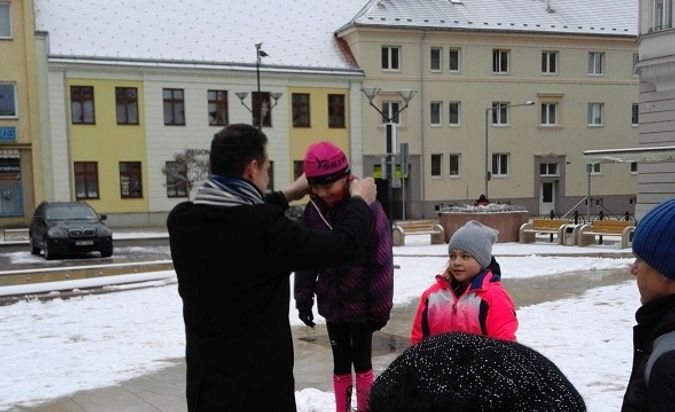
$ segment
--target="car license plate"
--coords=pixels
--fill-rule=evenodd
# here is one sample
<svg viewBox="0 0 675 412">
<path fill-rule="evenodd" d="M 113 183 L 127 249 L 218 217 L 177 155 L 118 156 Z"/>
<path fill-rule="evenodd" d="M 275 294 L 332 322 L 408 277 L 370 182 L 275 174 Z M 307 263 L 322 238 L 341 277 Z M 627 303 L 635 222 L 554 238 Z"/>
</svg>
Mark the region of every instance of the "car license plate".
<svg viewBox="0 0 675 412">
<path fill-rule="evenodd" d="M 93 240 L 80 240 L 75 242 L 75 244 L 78 246 L 89 246 L 94 244 Z"/>
</svg>

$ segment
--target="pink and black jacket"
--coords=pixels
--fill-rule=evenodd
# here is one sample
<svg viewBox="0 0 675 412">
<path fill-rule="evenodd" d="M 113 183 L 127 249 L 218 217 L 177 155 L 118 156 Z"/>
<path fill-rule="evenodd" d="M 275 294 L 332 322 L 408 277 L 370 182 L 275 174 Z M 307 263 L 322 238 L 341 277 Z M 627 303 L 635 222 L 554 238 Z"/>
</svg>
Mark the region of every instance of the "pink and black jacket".
<svg viewBox="0 0 675 412">
<path fill-rule="evenodd" d="M 443 275 L 436 275 L 436 282 L 423 293 L 413 323 L 411 338 L 413 344 L 419 343 L 425 338 L 449 332 L 463 332 L 511 341 L 516 341 L 515 333 L 518 327 L 518 323 L 515 313 L 515 307 L 510 297 L 501 284 L 499 275 L 493 274 L 488 268 L 475 277 L 461 295 L 457 296 L 453 290 L 450 280 Z"/>
</svg>

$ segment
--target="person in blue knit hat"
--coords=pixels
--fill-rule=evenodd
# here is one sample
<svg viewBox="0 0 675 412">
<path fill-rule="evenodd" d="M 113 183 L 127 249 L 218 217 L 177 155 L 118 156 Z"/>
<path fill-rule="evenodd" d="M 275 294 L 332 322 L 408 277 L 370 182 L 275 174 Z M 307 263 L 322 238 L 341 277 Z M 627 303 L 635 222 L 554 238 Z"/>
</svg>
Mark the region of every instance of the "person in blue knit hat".
<svg viewBox="0 0 675 412">
<path fill-rule="evenodd" d="M 631 273 L 636 277 L 642 305 L 636 312 L 636 324 L 633 331 L 634 350 L 632 371 L 623 401 L 622 412 L 637 411 L 675 411 L 675 197 L 653 208 L 637 225 L 632 245 L 635 261 L 631 267 Z"/>
</svg>

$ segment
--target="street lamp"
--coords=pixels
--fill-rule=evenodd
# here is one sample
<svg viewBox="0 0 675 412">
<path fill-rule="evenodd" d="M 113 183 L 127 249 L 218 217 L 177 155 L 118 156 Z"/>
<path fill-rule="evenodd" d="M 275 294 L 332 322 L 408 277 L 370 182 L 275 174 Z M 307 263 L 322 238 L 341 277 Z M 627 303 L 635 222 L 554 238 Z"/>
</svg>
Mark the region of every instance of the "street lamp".
<svg viewBox="0 0 675 412">
<path fill-rule="evenodd" d="M 269 93 L 274 102 L 269 108 L 267 102 L 262 102 L 260 78 L 260 72 L 261 58 L 270 56 L 266 52 L 261 49 L 262 43 L 255 43 L 256 55 L 256 68 L 257 90 L 257 95 L 260 102 L 259 106 L 258 121 L 256 125 L 258 128 L 262 128 L 263 119 L 278 103 L 279 98 L 283 95 L 279 92 Z M 234 94 L 240 99 L 240 103 L 253 115 L 255 115 L 253 109 L 247 105 L 244 100 L 248 96 L 248 92 L 238 92 Z M 253 106 L 253 98 L 252 102 L 251 106 Z"/>
<path fill-rule="evenodd" d="M 489 199 L 488 183 L 491 178 L 491 174 L 489 166 L 489 155 L 488 151 L 489 145 L 489 113 L 497 108 L 494 106 L 485 109 L 485 172 L 485 183 L 484 194 L 486 199 Z M 529 100 L 522 103 L 513 105 L 509 104 L 506 105 L 507 110 L 511 108 L 525 106 L 531 106 L 535 104 L 535 101 Z"/>
<path fill-rule="evenodd" d="M 410 101 L 416 93 L 416 90 L 407 89 L 403 89 L 398 92 L 405 104 L 398 111 L 385 114 L 384 112 L 373 103 L 373 99 L 381 92 L 381 88 L 372 87 L 361 88 L 362 93 L 366 96 L 369 101 L 369 105 L 373 107 L 382 117 L 385 121 L 386 139 L 386 162 L 385 169 L 387 177 L 388 209 L 387 207 L 390 224 L 393 220 L 393 182 L 395 171 L 394 165 L 392 158 L 396 151 L 396 143 L 394 137 L 397 124 L 393 122 L 394 118 L 408 107 Z"/>
</svg>

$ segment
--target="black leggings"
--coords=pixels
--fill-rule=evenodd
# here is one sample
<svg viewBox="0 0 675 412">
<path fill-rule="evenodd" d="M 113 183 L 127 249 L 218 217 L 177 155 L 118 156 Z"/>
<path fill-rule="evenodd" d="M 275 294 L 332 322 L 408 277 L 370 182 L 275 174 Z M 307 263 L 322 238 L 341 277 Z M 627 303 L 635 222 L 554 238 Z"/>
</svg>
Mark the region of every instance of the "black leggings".
<svg viewBox="0 0 675 412">
<path fill-rule="evenodd" d="M 353 362 L 355 372 L 360 373 L 372 369 L 371 357 L 372 347 L 372 333 L 371 329 L 367 324 L 345 323 L 333 323 L 327 322 L 327 326 L 331 347 L 333 352 L 334 370 L 334 375 L 340 375 L 351 374 L 351 366 Z"/>
</svg>

